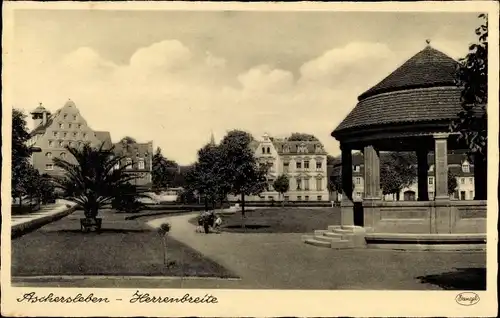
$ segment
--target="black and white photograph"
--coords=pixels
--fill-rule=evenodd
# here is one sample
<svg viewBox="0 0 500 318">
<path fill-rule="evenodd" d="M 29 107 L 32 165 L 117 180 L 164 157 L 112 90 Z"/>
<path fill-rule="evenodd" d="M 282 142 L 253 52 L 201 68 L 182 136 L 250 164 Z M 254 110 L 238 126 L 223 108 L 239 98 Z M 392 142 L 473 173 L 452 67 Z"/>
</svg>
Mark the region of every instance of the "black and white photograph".
<svg viewBox="0 0 500 318">
<path fill-rule="evenodd" d="M 191 303 L 209 314 L 217 305 L 228 306 L 232 295 L 255 295 L 260 310 L 248 312 L 257 317 L 267 305 L 286 306 L 268 293 L 301 293 L 298 301 L 320 317 L 348 305 L 334 300 L 350 296 L 351 307 L 362 306 L 346 292 L 376 291 L 381 300 L 386 292 L 420 292 L 421 297 L 439 297 L 455 316 L 495 314 L 496 290 L 498 146 L 498 3 L 486 1 L 473 6 L 465 2 L 434 11 L 430 5 L 412 11 L 410 6 L 381 10 L 359 6 L 303 6 L 243 4 L 175 7 L 122 2 L 104 4 L 8 3 L 3 35 L 2 108 L 2 289 L 9 287 L 2 313 L 24 313 L 45 306 L 51 313 L 78 306 L 91 310 L 112 305 L 117 315 L 178 315 L 160 308 Z M 424 302 L 411 301 L 415 316 L 429 312 Z M 307 303 L 308 292 L 321 294 L 324 300 Z M 242 313 L 213 311 L 211 316 L 238 315 Z M 276 313 L 295 315 L 284 308 Z"/>
</svg>

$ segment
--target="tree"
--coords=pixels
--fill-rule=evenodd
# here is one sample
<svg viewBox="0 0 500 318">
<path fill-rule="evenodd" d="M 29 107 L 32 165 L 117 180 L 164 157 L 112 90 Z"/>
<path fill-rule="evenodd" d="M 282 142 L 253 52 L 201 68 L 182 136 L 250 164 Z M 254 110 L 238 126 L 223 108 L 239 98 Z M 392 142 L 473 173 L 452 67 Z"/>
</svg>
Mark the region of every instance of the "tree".
<svg viewBox="0 0 500 318">
<path fill-rule="evenodd" d="M 329 155 L 327 155 L 327 165 L 332 166 L 340 163 L 341 162 L 340 158 Z"/>
<path fill-rule="evenodd" d="M 14 198 L 18 198 L 22 205 L 22 196 L 26 194 L 25 186 L 27 185 L 25 179 L 30 169 L 30 165 L 28 161 L 29 157 L 31 154 L 31 149 L 26 144 L 30 137 L 26 124 L 26 115 L 21 111 L 13 108 L 12 117 L 12 171 L 11 180 L 12 184 L 11 189 L 11 193 Z"/>
<path fill-rule="evenodd" d="M 267 166 L 264 165 L 259 167 L 252 151 L 249 146 L 253 138 L 249 133 L 239 130 L 232 130 L 224 137 L 221 143 L 221 157 L 223 166 L 221 170 L 225 180 L 229 181 L 230 193 L 241 196 L 242 210 L 242 219 L 245 219 L 245 196 L 254 195 L 258 195 L 264 191 L 266 184 Z"/>
<path fill-rule="evenodd" d="M 126 164 L 116 168 L 116 165 L 125 160 L 125 157 L 115 155 L 113 148 L 105 149 L 103 142 L 99 147 L 95 148 L 86 143 L 80 148 L 66 147 L 66 150 L 73 156 L 67 160 L 59 158 L 53 158 L 54 165 L 60 168 L 64 171 L 63 175 L 53 177 L 56 188 L 63 190 L 67 199 L 80 205 L 84 212 L 86 220 L 82 220 L 82 229 L 86 223 L 100 227 L 97 217 L 100 208 L 119 197 L 126 196 L 130 196 L 145 197 L 135 192 L 131 193 L 127 190 L 130 186 L 130 182 L 138 177 L 133 174 L 126 173 L 126 169 L 133 163 Z"/>
<path fill-rule="evenodd" d="M 178 170 L 178 165 L 174 161 L 168 160 L 163 155 L 160 147 L 157 147 L 155 154 L 153 155 L 152 164 L 152 177 L 153 189 L 156 191 L 166 188 L 172 183 Z"/>
<path fill-rule="evenodd" d="M 396 152 L 385 153 L 381 158 L 380 178 L 381 188 L 384 195 L 389 194 L 395 194 L 398 202 L 400 198 L 400 191 L 404 188 L 409 186 L 413 183 L 417 176 L 416 161 L 416 155 L 412 153 Z"/>
<path fill-rule="evenodd" d="M 462 108 L 458 115 L 458 119 L 453 122 L 450 127 L 451 131 L 459 133 L 458 138 L 464 141 L 468 147 L 468 154 L 474 163 L 475 177 L 476 200 L 483 200 L 487 198 L 487 119 L 488 87 L 488 22 L 487 15 L 482 14 L 478 17 L 483 20 L 482 24 L 474 31 L 478 37 L 477 43 L 469 45 L 469 52 L 466 57 L 459 60 L 456 76 L 456 85 L 461 88 L 461 104 Z"/>
<path fill-rule="evenodd" d="M 313 135 L 305 133 L 301 133 L 295 132 L 296 133 L 292 133 L 290 137 L 289 136 L 288 141 L 318 141 L 318 139 Z"/>
<path fill-rule="evenodd" d="M 170 223 L 162 223 L 158 229 L 158 231 L 157 229 L 158 234 L 162 240 L 163 259 L 164 265 L 168 265 L 167 250 L 167 236 L 171 229 L 171 227 Z"/>
<path fill-rule="evenodd" d="M 448 194 L 450 195 L 454 193 L 458 185 L 457 182 L 456 175 L 451 172 L 452 171 L 448 170 Z"/>
<path fill-rule="evenodd" d="M 281 175 L 274 181 L 273 185 L 274 189 L 282 196 L 289 190 L 289 180 L 287 176 L 285 175 Z M 283 197 L 282 204 L 283 206 L 284 204 L 284 199 Z"/>
</svg>

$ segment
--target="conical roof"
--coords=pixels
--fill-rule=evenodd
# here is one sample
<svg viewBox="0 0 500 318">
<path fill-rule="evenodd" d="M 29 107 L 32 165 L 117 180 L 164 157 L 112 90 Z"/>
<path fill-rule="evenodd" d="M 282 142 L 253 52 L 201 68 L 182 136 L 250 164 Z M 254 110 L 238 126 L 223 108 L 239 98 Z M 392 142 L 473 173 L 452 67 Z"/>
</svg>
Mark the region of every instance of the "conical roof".
<svg viewBox="0 0 500 318">
<path fill-rule="evenodd" d="M 40 102 L 39 106 L 32 111 L 31 114 L 36 114 L 41 113 L 48 112 L 48 111 Z"/>
<path fill-rule="evenodd" d="M 359 96 L 359 100 L 381 93 L 404 89 L 440 86 L 454 85 L 455 75 L 458 62 L 445 54 L 427 45 L 424 49 L 415 55 L 394 71 L 380 82 Z"/>
<path fill-rule="evenodd" d="M 461 106 L 461 90 L 455 85 L 455 76 L 458 62 L 445 54 L 431 47 L 427 46 L 411 58 L 376 85 L 358 97 L 359 102 L 356 106 L 337 127 L 331 135 L 337 136 L 340 131 L 363 129 L 368 126 L 377 126 L 412 122 L 445 120 L 456 118 Z"/>
</svg>

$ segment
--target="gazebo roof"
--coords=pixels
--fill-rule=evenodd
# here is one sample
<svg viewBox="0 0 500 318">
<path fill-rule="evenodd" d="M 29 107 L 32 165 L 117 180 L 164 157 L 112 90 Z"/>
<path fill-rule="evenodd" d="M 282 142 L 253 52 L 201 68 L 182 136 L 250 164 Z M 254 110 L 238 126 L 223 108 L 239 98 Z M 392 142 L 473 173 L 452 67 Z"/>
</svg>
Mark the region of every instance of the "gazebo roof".
<svg viewBox="0 0 500 318">
<path fill-rule="evenodd" d="M 359 96 L 357 105 L 331 134 L 336 137 L 348 131 L 363 129 L 373 126 L 381 127 L 387 125 L 393 126 L 399 124 L 418 122 L 441 121 L 456 118 L 461 106 L 460 98 L 461 94 L 460 90 L 454 83 L 457 62 L 443 53 L 429 46 L 415 55 L 375 86 Z"/>
</svg>

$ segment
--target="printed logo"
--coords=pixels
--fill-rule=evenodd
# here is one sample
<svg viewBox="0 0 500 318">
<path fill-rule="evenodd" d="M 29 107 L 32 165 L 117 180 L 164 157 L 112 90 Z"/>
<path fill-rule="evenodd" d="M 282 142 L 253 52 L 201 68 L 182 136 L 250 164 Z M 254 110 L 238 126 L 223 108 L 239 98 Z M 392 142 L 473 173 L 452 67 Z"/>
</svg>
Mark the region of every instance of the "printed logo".
<svg viewBox="0 0 500 318">
<path fill-rule="evenodd" d="M 467 306 L 471 306 L 477 304 L 480 300 L 480 299 L 479 295 L 473 292 L 465 292 L 458 294 L 455 299 L 458 304 L 460 305 Z"/>
</svg>

